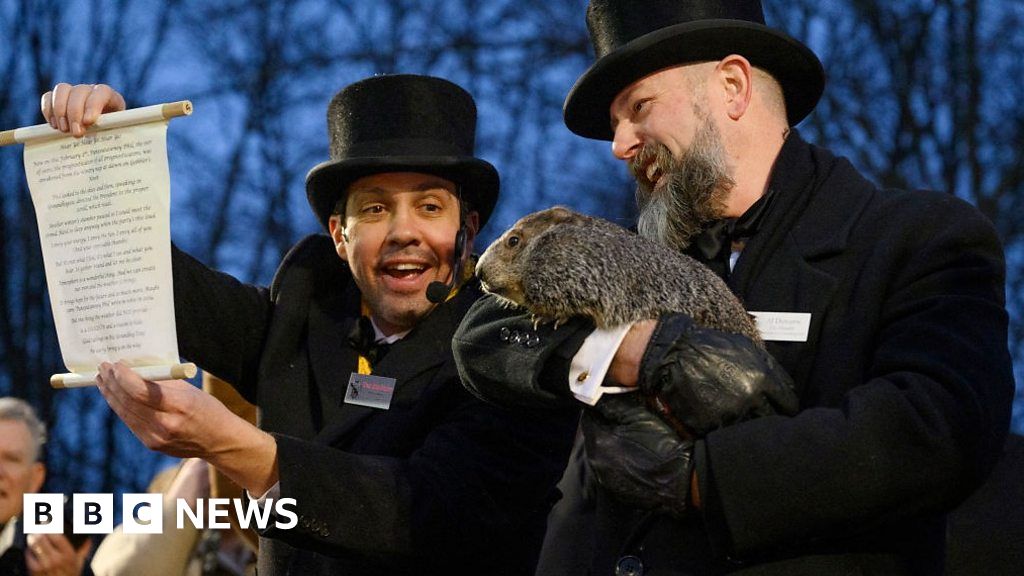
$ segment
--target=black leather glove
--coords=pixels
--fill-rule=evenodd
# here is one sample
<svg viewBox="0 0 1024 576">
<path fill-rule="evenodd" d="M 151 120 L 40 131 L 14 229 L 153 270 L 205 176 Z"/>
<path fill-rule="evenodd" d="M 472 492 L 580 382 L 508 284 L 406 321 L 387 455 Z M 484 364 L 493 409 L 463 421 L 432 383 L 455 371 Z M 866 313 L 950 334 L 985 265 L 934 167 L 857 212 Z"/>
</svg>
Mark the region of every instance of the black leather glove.
<svg viewBox="0 0 1024 576">
<path fill-rule="evenodd" d="M 672 313 L 661 316 L 640 364 L 638 385 L 658 413 L 678 432 L 685 437 L 702 437 L 711 431 L 746 419 L 773 414 L 795 414 L 800 405 L 790 377 L 771 355 L 745 336 L 699 327 L 685 314 Z"/>
<path fill-rule="evenodd" d="M 693 465 L 693 440 L 683 439 L 667 424 L 649 409 L 637 392 L 615 395 L 604 395 L 595 407 L 585 410 L 581 422 L 588 462 L 599 484 L 622 501 L 643 509 L 665 511 L 680 517 L 688 509 L 690 482 Z"/>
</svg>

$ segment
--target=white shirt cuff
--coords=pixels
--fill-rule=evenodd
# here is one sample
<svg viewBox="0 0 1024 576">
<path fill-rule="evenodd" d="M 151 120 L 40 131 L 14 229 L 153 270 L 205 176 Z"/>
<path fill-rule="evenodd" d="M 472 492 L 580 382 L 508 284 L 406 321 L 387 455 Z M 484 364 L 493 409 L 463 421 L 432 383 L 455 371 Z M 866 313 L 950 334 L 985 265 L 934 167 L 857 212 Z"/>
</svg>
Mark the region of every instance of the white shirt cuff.
<svg viewBox="0 0 1024 576">
<path fill-rule="evenodd" d="M 278 481 L 265 493 L 254 501 L 262 508 L 267 500 L 268 499 L 276 500 L 280 499 L 280 482 Z M 249 494 L 249 497 L 252 498 L 252 494 Z"/>
<path fill-rule="evenodd" d="M 620 393 L 633 391 L 634 388 L 601 386 L 616 352 L 631 327 L 632 322 L 609 329 L 596 329 L 586 338 L 582 346 L 572 360 L 569 373 L 569 387 L 576 398 L 590 406 L 594 406 L 604 393 Z"/>
</svg>

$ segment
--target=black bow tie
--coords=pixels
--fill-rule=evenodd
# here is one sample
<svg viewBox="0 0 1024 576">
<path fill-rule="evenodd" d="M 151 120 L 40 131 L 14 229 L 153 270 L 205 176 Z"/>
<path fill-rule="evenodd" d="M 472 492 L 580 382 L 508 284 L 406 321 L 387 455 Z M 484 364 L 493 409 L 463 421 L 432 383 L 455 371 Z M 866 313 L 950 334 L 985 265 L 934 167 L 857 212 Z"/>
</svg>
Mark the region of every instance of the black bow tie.
<svg viewBox="0 0 1024 576">
<path fill-rule="evenodd" d="M 386 355 L 390 348 L 391 344 L 383 342 L 376 342 L 376 333 L 369 317 L 362 315 L 354 325 L 348 336 L 348 341 L 352 348 L 367 359 L 372 367 Z"/>
<path fill-rule="evenodd" d="M 744 241 L 756 234 L 770 208 L 775 194 L 773 189 L 769 188 L 767 192 L 752 205 L 739 218 L 727 218 L 712 222 L 699 234 L 693 240 L 686 253 L 707 265 L 721 277 L 727 278 L 729 274 L 729 263 L 734 241 Z"/>
</svg>

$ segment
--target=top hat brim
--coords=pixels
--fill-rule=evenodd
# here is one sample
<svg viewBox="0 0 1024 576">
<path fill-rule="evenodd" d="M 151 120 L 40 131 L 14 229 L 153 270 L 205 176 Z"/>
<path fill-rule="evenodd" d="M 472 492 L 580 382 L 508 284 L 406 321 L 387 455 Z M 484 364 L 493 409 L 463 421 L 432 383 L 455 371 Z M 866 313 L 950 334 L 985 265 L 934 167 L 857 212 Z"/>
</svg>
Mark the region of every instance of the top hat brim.
<svg viewBox="0 0 1024 576">
<path fill-rule="evenodd" d="M 563 110 L 565 125 L 576 134 L 593 139 L 611 140 L 615 137 L 610 127 L 609 112 L 611 104 L 620 92 L 634 82 L 657 71 L 684 64 L 718 60 L 730 54 L 743 55 L 752 65 L 770 73 L 782 86 L 790 126 L 796 125 L 812 111 L 824 90 L 825 76 L 820 61 L 809 48 L 789 36 L 760 24 L 743 20 L 709 19 L 675 24 L 638 37 L 598 59 L 577 81 L 567 96 Z"/>
<path fill-rule="evenodd" d="M 327 228 L 329 219 L 339 198 L 346 193 L 351 184 L 362 177 L 389 172 L 415 172 L 435 175 L 456 183 L 459 187 L 459 193 L 479 215 L 481 229 L 492 214 L 497 200 L 500 183 L 498 172 L 490 163 L 474 157 L 458 156 L 425 156 L 368 156 L 322 162 L 308 172 L 306 180 L 307 199 L 319 221 Z"/>
</svg>

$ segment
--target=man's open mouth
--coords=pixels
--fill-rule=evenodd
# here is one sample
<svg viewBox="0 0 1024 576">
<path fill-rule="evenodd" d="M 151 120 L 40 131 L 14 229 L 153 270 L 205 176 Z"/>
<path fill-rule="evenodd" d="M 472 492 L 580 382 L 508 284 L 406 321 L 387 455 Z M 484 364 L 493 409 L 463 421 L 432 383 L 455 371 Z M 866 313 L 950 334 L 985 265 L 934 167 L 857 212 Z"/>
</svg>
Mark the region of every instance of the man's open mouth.
<svg viewBox="0 0 1024 576">
<path fill-rule="evenodd" d="M 647 167 L 645 174 L 648 185 L 652 190 L 656 188 L 663 175 L 663 173 L 658 163 L 652 161 Z"/>
<path fill-rule="evenodd" d="M 423 273 L 427 268 L 425 264 L 405 263 L 400 263 L 383 267 L 383 271 L 386 275 L 400 279 L 409 279 L 417 276 Z"/>
</svg>

